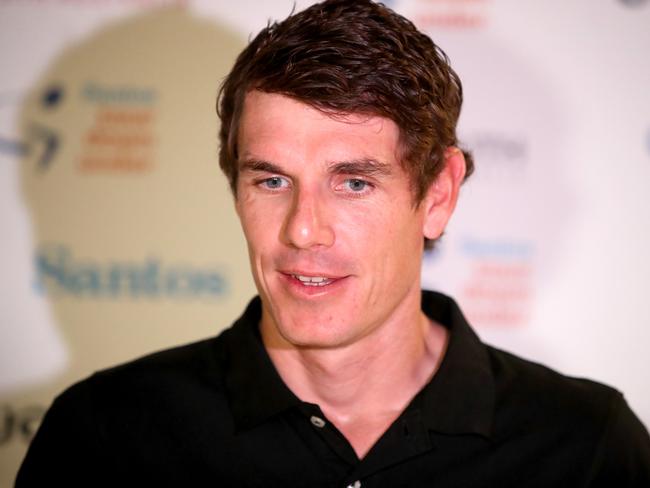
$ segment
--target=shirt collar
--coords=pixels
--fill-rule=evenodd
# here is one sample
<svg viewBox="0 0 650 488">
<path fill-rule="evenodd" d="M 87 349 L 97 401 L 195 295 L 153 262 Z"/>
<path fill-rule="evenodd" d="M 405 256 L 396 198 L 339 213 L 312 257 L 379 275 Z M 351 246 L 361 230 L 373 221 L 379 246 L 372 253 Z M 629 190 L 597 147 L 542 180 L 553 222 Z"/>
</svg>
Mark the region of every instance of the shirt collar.
<svg viewBox="0 0 650 488">
<path fill-rule="evenodd" d="M 426 427 L 434 431 L 447 434 L 475 433 L 488 437 L 491 429 L 495 398 L 494 380 L 487 349 L 472 330 L 456 304 L 451 298 L 436 292 L 422 291 L 422 308 L 426 315 L 449 330 L 449 340 L 442 363 L 431 381 L 419 394 L 422 421 Z M 283 382 L 272 363 L 262 343 L 258 325 L 261 318 L 261 300 L 257 296 L 249 304 L 244 313 L 226 333 L 225 344 L 227 361 L 225 372 L 227 391 L 236 427 L 240 431 L 255 426 L 288 409 L 300 406 L 301 402 Z"/>
<path fill-rule="evenodd" d="M 443 361 L 431 381 L 422 391 L 422 418 L 427 427 L 438 432 L 448 434 L 479 434 L 489 438 L 493 419 L 495 403 L 495 382 L 491 364 L 487 349 L 469 325 L 454 300 L 440 293 L 424 291 L 422 297 L 422 308 L 426 315 L 449 330 L 449 340 Z"/>
<path fill-rule="evenodd" d="M 226 361 L 225 370 L 226 387 L 233 416 L 237 430 L 245 430 L 259 424 L 284 411 L 302 403 L 285 384 L 280 377 L 263 345 L 259 330 L 259 324 L 261 317 L 261 300 L 256 296 L 249 304 L 243 314 L 225 334 Z"/>
</svg>

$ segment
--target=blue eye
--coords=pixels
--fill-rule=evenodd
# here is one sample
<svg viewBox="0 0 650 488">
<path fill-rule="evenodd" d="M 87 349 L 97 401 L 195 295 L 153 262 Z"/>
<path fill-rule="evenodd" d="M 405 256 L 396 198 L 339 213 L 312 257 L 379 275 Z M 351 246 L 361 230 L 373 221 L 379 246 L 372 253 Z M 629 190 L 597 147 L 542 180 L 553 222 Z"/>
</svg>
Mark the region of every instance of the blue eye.
<svg viewBox="0 0 650 488">
<path fill-rule="evenodd" d="M 368 182 L 358 179 L 349 179 L 345 181 L 347 188 L 353 192 L 360 192 L 366 189 L 368 185 Z"/>
<path fill-rule="evenodd" d="M 287 186 L 288 182 L 283 178 L 276 176 L 275 177 L 271 177 L 266 179 L 262 181 L 263 186 L 264 186 L 269 189 L 278 189 Z"/>
</svg>

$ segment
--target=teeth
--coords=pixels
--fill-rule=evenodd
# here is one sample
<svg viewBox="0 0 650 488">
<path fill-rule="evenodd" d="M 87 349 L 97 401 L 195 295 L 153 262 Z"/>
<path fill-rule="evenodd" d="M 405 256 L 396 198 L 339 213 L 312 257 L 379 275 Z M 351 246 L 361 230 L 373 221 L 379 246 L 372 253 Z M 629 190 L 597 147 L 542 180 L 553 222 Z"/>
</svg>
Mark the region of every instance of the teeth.
<svg viewBox="0 0 650 488">
<path fill-rule="evenodd" d="M 315 277 L 299 275 L 292 275 L 297 279 L 301 281 L 304 285 L 311 286 L 323 286 L 328 284 L 333 280 L 323 277 Z"/>
</svg>

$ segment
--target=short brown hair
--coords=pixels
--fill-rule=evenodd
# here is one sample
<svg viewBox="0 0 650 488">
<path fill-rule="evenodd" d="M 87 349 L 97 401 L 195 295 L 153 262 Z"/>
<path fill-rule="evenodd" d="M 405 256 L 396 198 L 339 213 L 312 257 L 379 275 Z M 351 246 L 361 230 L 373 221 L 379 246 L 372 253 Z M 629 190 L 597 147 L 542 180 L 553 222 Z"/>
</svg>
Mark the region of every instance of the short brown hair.
<svg viewBox="0 0 650 488">
<path fill-rule="evenodd" d="M 402 165 L 411 177 L 416 202 L 420 202 L 442 167 L 445 148 L 458 145 L 456 127 L 462 104 L 462 86 L 459 78 L 450 66 L 446 55 L 429 37 L 419 32 L 411 22 L 383 5 L 366 0 L 327 0 L 290 16 L 282 22 L 270 24 L 255 37 L 238 57 L 233 68 L 222 84 L 217 103 L 217 111 L 221 120 L 219 161 L 235 195 L 238 175 L 237 133 L 245 95 L 252 90 L 285 95 L 330 114 L 356 114 L 379 115 L 393 120 L 399 126 L 402 151 Z M 472 172 L 474 167 L 471 155 L 463 150 L 466 161 L 466 177 Z"/>
</svg>

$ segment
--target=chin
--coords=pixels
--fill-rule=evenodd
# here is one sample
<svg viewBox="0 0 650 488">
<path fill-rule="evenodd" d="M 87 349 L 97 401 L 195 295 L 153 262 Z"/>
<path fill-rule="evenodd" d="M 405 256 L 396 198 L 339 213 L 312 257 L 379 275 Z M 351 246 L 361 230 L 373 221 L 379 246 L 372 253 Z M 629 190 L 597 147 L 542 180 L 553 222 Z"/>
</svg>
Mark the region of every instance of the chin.
<svg viewBox="0 0 650 488">
<path fill-rule="evenodd" d="M 281 337 L 283 341 L 296 348 L 336 348 L 352 342 L 357 335 L 354 331 L 355 326 L 347 321 L 338 320 L 330 314 L 325 313 L 286 313 L 286 308 L 284 313 L 277 314 L 270 326 L 274 328 L 276 333 Z"/>
</svg>

